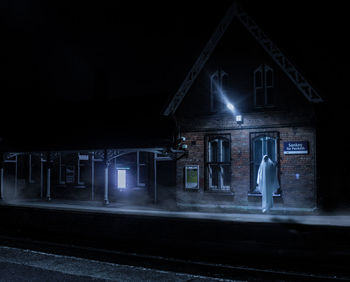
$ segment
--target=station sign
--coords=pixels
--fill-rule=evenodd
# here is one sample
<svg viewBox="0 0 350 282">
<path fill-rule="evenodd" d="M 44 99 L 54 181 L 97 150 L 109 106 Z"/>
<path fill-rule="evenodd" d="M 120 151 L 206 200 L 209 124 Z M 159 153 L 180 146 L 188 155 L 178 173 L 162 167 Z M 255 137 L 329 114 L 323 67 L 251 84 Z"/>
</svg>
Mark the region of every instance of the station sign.
<svg viewBox="0 0 350 282">
<path fill-rule="evenodd" d="M 308 141 L 286 141 L 288 142 L 284 142 L 284 154 L 308 154 L 309 152 L 309 146 Z"/>
</svg>

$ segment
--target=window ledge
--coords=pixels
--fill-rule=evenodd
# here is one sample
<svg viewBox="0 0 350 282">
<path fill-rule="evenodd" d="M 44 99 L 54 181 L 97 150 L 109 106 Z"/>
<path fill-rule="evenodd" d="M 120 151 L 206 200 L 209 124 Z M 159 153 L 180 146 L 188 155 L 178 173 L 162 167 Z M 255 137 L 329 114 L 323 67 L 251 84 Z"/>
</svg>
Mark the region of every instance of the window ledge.
<svg viewBox="0 0 350 282">
<path fill-rule="evenodd" d="M 199 190 L 199 187 L 193 188 L 188 188 L 184 187 L 184 191 L 189 192 L 199 192 L 200 188 Z"/>
<path fill-rule="evenodd" d="M 225 195 L 234 195 L 234 192 L 233 192 L 229 190 L 205 190 L 205 194 L 206 193 Z"/>
<path fill-rule="evenodd" d="M 260 193 L 248 193 L 248 197 L 262 197 L 262 194 Z M 283 195 L 279 194 L 273 194 L 273 197 L 280 197 Z"/>
</svg>

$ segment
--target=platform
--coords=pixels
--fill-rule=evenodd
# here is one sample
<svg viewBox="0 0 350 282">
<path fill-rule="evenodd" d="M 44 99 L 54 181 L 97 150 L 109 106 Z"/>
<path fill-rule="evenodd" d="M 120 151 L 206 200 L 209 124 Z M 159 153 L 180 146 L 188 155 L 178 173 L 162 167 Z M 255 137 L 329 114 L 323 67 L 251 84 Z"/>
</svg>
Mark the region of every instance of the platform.
<svg viewBox="0 0 350 282">
<path fill-rule="evenodd" d="M 187 211 L 184 207 L 180 207 L 176 210 L 167 210 L 156 205 L 141 206 L 137 205 L 129 205 L 126 203 L 111 203 L 106 206 L 97 201 L 79 201 L 57 200 L 48 201 L 32 200 L 22 200 L 20 201 L 1 201 L 0 205 L 28 207 L 55 210 L 65 210 L 78 211 L 92 213 L 124 214 L 148 216 L 153 216 L 171 218 L 188 218 L 237 222 L 250 222 L 273 223 L 288 223 L 310 225 L 339 226 L 350 227 L 350 214 L 319 214 L 311 209 L 305 209 L 305 210 L 289 208 L 273 208 L 268 214 L 264 214 L 258 209 L 251 206 L 248 213 L 247 211 L 249 207 L 226 207 L 209 206 L 198 208 L 197 212 L 192 209 Z"/>
</svg>

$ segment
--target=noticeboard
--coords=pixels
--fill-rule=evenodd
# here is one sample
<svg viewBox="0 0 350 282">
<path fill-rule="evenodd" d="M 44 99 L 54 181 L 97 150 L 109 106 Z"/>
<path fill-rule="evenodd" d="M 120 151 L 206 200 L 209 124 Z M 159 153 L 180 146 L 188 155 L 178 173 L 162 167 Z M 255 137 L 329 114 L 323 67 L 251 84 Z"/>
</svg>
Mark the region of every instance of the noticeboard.
<svg viewBox="0 0 350 282">
<path fill-rule="evenodd" d="M 185 168 L 185 188 L 188 189 L 199 189 L 199 166 L 197 165 L 186 165 Z"/>
</svg>

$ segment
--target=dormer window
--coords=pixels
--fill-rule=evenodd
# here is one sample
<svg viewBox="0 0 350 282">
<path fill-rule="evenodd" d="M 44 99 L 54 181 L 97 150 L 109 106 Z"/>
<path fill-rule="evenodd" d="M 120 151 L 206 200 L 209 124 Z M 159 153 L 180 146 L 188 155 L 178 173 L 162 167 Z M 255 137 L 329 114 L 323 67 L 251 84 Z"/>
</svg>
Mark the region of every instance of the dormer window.
<svg viewBox="0 0 350 282">
<path fill-rule="evenodd" d="M 210 77 L 210 111 L 213 112 L 217 112 L 222 110 L 223 108 L 223 96 L 224 90 L 227 84 L 226 82 L 228 77 L 228 74 L 221 69 L 218 69 L 217 71 L 213 73 Z"/>
<path fill-rule="evenodd" d="M 273 100 L 274 74 L 272 68 L 264 64 L 263 64 L 256 69 L 254 73 L 254 101 L 255 107 L 269 107 L 273 106 L 274 101 Z"/>
</svg>

